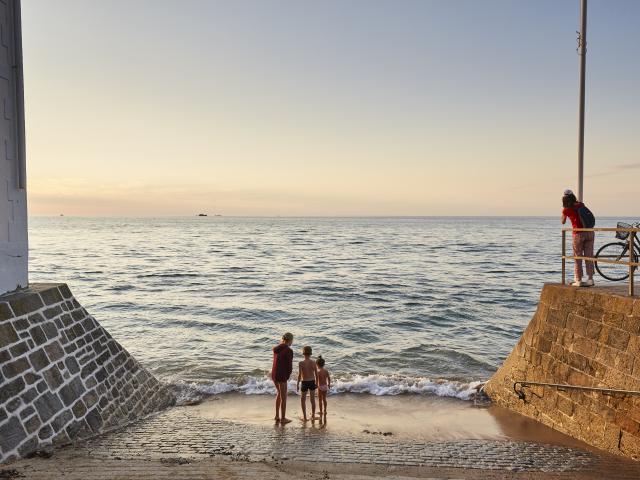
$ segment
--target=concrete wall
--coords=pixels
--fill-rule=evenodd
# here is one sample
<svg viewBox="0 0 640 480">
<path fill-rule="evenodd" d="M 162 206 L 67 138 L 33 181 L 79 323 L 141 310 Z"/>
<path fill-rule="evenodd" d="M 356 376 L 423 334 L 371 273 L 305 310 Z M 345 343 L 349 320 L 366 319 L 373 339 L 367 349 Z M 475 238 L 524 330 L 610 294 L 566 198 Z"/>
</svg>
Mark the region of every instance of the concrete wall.
<svg viewBox="0 0 640 480">
<path fill-rule="evenodd" d="M 28 285 L 27 263 L 28 257 L 26 188 L 25 169 L 23 97 L 22 88 L 22 63 L 19 12 L 19 1 L 11 0 L 0 0 L 0 180 L 0 294 Z"/>
<path fill-rule="evenodd" d="M 557 285 L 545 285 L 535 314 L 515 348 L 498 371 L 485 386 L 485 390 L 494 402 L 537 420 L 555 429 L 607 451 L 640 459 L 640 396 L 607 395 L 572 390 L 560 391 L 547 387 L 533 387 L 525 389 L 525 401 L 519 399 L 513 389 L 513 382 L 522 380 L 630 390 L 640 390 L 640 299 L 628 297 L 614 289 L 598 288 L 579 289 Z"/>
<path fill-rule="evenodd" d="M 173 396 L 101 327 L 74 298 L 65 284 L 37 284 L 17 293 L 0 296 L 0 463 L 25 456 L 48 445 L 62 445 L 77 439 L 94 435 L 129 422 L 170 405 L 174 402 Z"/>
</svg>

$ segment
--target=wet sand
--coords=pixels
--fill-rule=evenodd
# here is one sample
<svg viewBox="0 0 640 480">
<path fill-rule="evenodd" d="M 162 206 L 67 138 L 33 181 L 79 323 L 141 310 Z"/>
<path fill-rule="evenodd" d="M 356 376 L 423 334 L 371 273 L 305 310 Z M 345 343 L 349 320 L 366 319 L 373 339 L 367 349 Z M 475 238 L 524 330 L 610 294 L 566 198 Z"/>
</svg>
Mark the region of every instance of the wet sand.
<svg viewBox="0 0 640 480">
<path fill-rule="evenodd" d="M 476 405 L 472 402 L 443 397 L 412 395 L 388 396 L 376 396 L 365 394 L 342 394 L 329 397 L 326 421 L 315 420 L 305 423 L 301 421 L 300 396 L 288 395 L 287 416 L 293 420 L 286 428 L 312 428 L 330 433 L 360 436 L 390 437 L 397 440 L 412 439 L 423 441 L 438 441 L 472 439 L 526 441 L 590 449 L 587 445 L 520 415 L 494 405 Z M 221 394 L 191 408 L 193 412 L 206 418 L 226 420 L 263 426 L 274 425 L 274 397 L 265 395 Z"/>
<path fill-rule="evenodd" d="M 297 420 L 285 426 L 275 426 L 271 416 L 274 397 L 263 395 L 224 394 L 198 405 L 171 408 L 123 428 L 55 451 L 52 457 L 44 456 L 26 459 L 0 467 L 0 478 L 26 478 L 44 480 L 63 477 L 68 480 L 157 479 L 191 478 L 208 479 L 231 479 L 244 478 L 288 480 L 296 478 L 344 480 L 434 478 L 505 480 L 511 479 L 528 480 L 633 480 L 640 478 L 640 466 L 635 462 L 603 452 L 584 452 L 588 447 L 523 417 L 492 406 L 475 406 L 470 402 L 426 396 L 379 397 L 355 394 L 331 397 L 327 423 L 303 423 Z M 291 416 L 300 412 L 294 395 L 289 397 Z M 378 432 L 391 432 L 386 437 Z"/>
</svg>

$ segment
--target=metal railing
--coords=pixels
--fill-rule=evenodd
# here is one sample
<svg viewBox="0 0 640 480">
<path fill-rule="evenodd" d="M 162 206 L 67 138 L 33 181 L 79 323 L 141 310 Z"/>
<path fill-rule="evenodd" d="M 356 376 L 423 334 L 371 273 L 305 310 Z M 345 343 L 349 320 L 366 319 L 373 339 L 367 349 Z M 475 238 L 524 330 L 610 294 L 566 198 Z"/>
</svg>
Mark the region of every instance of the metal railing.
<svg viewBox="0 0 640 480">
<path fill-rule="evenodd" d="M 513 390 L 522 401 L 526 400 L 524 389 L 525 388 L 533 386 L 540 386 L 544 387 L 555 388 L 560 391 L 573 390 L 596 392 L 602 393 L 604 395 L 612 395 L 616 394 L 627 395 L 640 395 L 640 391 L 632 390 L 613 389 L 601 387 L 591 387 L 571 385 L 540 382 L 520 381 L 516 381 L 513 385 Z M 532 394 L 539 397 L 540 396 L 532 392 Z M 520 389 L 516 388 L 519 384 Z"/>
<path fill-rule="evenodd" d="M 634 262 L 634 256 L 636 252 L 635 247 L 635 240 L 640 232 L 640 228 L 615 228 L 562 228 L 562 285 L 566 284 L 566 260 L 575 260 L 592 261 L 594 264 L 601 263 L 624 265 L 628 266 L 629 272 L 629 277 L 628 292 L 629 296 L 634 296 L 635 292 L 634 279 L 634 273 L 635 267 L 640 267 L 640 262 Z M 566 254 L 566 232 L 624 232 L 628 233 L 627 241 L 628 243 L 628 261 L 603 259 L 599 259 L 596 257 L 572 256 Z"/>
</svg>

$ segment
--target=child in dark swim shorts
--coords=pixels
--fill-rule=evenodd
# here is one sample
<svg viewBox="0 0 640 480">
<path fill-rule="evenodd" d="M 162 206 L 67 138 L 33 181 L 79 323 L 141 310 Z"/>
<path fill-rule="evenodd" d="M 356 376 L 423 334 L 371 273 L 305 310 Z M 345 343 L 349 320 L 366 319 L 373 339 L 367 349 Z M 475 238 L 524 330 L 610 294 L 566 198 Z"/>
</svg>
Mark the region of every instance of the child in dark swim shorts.
<svg viewBox="0 0 640 480">
<path fill-rule="evenodd" d="M 312 412 L 311 413 L 311 421 L 315 419 L 316 402 L 315 401 L 315 391 L 317 388 L 317 367 L 315 362 L 310 358 L 312 354 L 312 349 L 310 346 L 306 346 L 301 350 L 305 359 L 299 362 L 299 370 L 296 390 L 299 391 L 302 383 L 302 389 L 301 404 L 303 415 L 302 419 L 304 422 L 308 421 L 306 410 L 306 400 L 307 392 L 311 392 L 309 394 Z"/>
</svg>

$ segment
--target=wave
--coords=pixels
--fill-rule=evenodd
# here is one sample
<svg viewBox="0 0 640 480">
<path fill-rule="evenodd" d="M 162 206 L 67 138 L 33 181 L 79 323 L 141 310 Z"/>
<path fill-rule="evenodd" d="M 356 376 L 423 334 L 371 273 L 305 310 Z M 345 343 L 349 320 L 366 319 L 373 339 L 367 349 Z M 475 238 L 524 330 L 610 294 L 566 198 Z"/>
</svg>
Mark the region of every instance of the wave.
<svg viewBox="0 0 640 480">
<path fill-rule="evenodd" d="M 197 273 L 149 273 L 147 274 L 142 274 L 138 275 L 138 278 L 178 278 L 199 277 L 203 275 Z"/>
<path fill-rule="evenodd" d="M 334 378 L 330 394 L 334 395 L 350 393 L 357 394 L 368 394 L 378 396 L 391 396 L 412 394 L 417 395 L 433 395 L 441 397 L 448 397 L 468 401 L 474 400 L 478 397 L 480 388 L 484 382 L 476 381 L 466 383 L 443 379 L 435 380 L 424 377 L 414 377 L 395 375 L 347 375 Z M 176 395 L 178 405 L 197 403 L 208 397 L 228 393 L 239 393 L 249 395 L 275 395 L 275 389 L 270 377 L 258 377 L 246 376 L 235 379 L 224 379 L 206 383 L 188 382 L 181 380 L 168 384 Z M 294 393 L 296 381 L 289 380 L 289 391 Z"/>
</svg>

